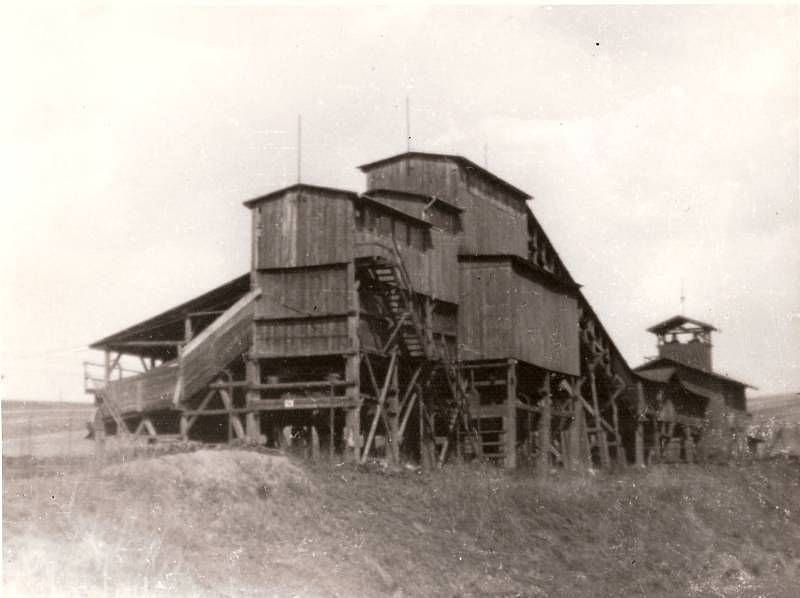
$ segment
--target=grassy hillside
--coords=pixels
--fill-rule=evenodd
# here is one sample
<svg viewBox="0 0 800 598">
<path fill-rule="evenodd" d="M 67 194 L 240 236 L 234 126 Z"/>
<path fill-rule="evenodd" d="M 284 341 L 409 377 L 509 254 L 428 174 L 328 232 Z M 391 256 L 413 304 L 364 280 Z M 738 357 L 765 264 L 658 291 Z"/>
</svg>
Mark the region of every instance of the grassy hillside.
<svg viewBox="0 0 800 598">
<path fill-rule="evenodd" d="M 796 596 L 796 581 L 800 576 L 800 467 L 794 460 L 776 460 L 731 466 L 666 466 L 581 477 L 558 474 L 540 481 L 523 472 L 507 473 L 487 466 L 453 466 L 434 473 L 366 471 L 342 465 L 300 466 L 282 456 L 239 450 L 203 450 L 110 466 L 98 472 L 15 479 L 13 462 L 4 467 L 4 571 L 6 587 L 15 595 L 324 596 Z"/>
<path fill-rule="evenodd" d="M 800 393 L 785 393 L 781 394 L 768 395 L 757 397 L 752 397 L 748 399 L 748 411 L 754 415 L 754 421 L 759 422 L 771 418 L 776 418 L 788 423 L 800 423 Z"/>
<path fill-rule="evenodd" d="M 93 418 L 95 408 L 92 403 L 61 402 L 51 401 L 11 401 L 3 400 L 2 405 L 2 433 L 4 439 L 25 437 L 33 435 L 56 433 L 71 430 L 85 430 L 86 423 Z"/>
</svg>

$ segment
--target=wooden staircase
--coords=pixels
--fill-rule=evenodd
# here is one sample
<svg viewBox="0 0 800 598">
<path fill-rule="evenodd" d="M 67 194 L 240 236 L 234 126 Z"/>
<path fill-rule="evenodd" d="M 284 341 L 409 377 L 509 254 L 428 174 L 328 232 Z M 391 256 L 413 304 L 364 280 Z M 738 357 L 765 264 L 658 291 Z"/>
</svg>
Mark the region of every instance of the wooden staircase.
<svg viewBox="0 0 800 598">
<path fill-rule="evenodd" d="M 435 359 L 432 349 L 426 341 L 424 329 L 414 304 L 413 292 L 410 287 L 407 274 L 401 262 L 393 261 L 381 256 L 361 259 L 359 266 L 376 289 L 382 292 L 387 313 L 392 325 L 392 333 L 383 350 L 387 350 L 395 339 L 399 338 L 408 357 L 419 359 Z"/>
<path fill-rule="evenodd" d="M 431 386 L 440 371 L 443 375 L 445 384 L 434 385 L 442 388 L 450 399 L 436 405 L 425 405 L 426 410 L 445 407 L 448 414 L 447 438 L 437 458 L 440 464 L 444 461 L 450 444 L 449 439 L 460 426 L 472 440 L 476 453 L 481 455 L 481 442 L 471 426 L 465 390 L 457 366 L 448 357 L 446 351 L 438 347 L 429 329 L 424 324 L 420 315 L 413 286 L 397 244 L 392 247 L 380 246 L 382 250 L 379 255 L 359 258 L 356 263 L 357 268 L 366 282 L 382 299 L 391 332 L 380 353 L 387 354 L 397 343 L 406 357 L 420 365 L 420 381 L 423 387 L 430 391 L 436 389 Z M 400 406 L 400 419 L 407 421 L 409 413 L 403 413 L 404 404 Z M 435 437 L 435 430 L 427 429 L 430 435 Z M 414 403 L 408 401 L 408 409 Z M 442 393 L 434 393 L 440 397 Z"/>
</svg>

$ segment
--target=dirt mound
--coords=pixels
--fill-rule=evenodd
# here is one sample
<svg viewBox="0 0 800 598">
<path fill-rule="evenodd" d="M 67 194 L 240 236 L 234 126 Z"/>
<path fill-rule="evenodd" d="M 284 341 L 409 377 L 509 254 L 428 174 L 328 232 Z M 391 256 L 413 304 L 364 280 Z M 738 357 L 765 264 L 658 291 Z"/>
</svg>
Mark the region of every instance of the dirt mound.
<svg viewBox="0 0 800 598">
<path fill-rule="evenodd" d="M 296 489 L 313 490 L 313 486 L 302 469 L 291 462 L 286 456 L 241 450 L 205 450 L 150 458 L 107 467 L 101 473 L 101 478 L 126 486 L 147 488 L 154 493 L 184 493 L 200 490 L 234 495 L 255 494 L 265 497 L 286 489 Z"/>
</svg>

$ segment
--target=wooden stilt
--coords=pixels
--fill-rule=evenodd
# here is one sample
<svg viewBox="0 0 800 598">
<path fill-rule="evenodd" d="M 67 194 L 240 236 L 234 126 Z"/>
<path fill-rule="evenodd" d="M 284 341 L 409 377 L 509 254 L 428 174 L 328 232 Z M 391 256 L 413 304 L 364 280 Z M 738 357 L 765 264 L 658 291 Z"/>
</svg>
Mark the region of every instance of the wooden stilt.
<svg viewBox="0 0 800 598">
<path fill-rule="evenodd" d="M 540 409 L 540 414 L 538 430 L 539 442 L 537 464 L 537 471 L 540 476 L 546 476 L 550 468 L 551 428 L 551 406 L 552 398 L 550 384 L 550 373 L 545 376 L 544 386 L 541 391 L 543 395 L 539 403 Z"/>
<path fill-rule="evenodd" d="M 579 399 L 575 396 L 579 390 L 578 384 L 576 382 L 574 394 L 570 399 L 572 411 L 572 420 L 567 431 L 568 439 L 567 464 L 567 469 L 574 470 L 578 468 L 581 458 L 581 440 L 584 435 L 584 431 L 582 428 L 582 414 L 583 408 Z"/>
<path fill-rule="evenodd" d="M 652 439 L 653 446 L 651 450 L 651 458 L 653 462 L 658 463 L 661 461 L 661 444 L 660 425 L 658 421 L 654 419 L 653 422 L 653 441 Z"/>
<path fill-rule="evenodd" d="M 601 466 L 604 468 L 610 467 L 610 455 L 608 443 L 607 434 L 603 427 L 602 423 L 595 377 L 594 370 L 590 368 L 589 376 L 590 386 L 594 411 L 595 424 L 595 432 L 597 436 L 600 453 Z"/>
<path fill-rule="evenodd" d="M 395 366 L 390 375 L 390 384 L 386 399 L 386 413 L 389 425 L 389 429 L 387 432 L 387 440 L 389 443 L 387 455 L 392 463 L 399 464 L 400 460 L 400 440 L 401 436 L 400 431 L 399 417 L 400 413 L 399 394 L 398 380 L 399 362 L 399 356 L 395 362 Z"/>
<path fill-rule="evenodd" d="M 382 414 L 386 400 L 394 374 L 398 353 L 396 347 L 392 353 L 381 392 L 378 398 L 377 405 L 360 460 L 361 463 L 365 463 L 372 445 L 380 418 Z"/>
<path fill-rule="evenodd" d="M 348 332 L 351 354 L 346 357 L 345 372 L 346 381 L 353 383 L 345 392 L 348 399 L 358 401 L 360 406 L 361 397 L 360 378 L 360 341 L 358 332 L 360 303 L 358 288 L 359 284 L 355 274 L 355 265 L 352 261 L 347 264 L 347 277 L 349 293 L 350 314 L 348 318 Z M 358 462 L 361 457 L 362 436 L 361 429 L 361 406 L 353 408 L 347 408 L 345 418 L 345 428 L 343 433 L 345 458 L 351 461 Z"/>
<path fill-rule="evenodd" d="M 329 456 L 332 462 L 335 454 L 335 412 L 333 407 L 329 411 Z"/>
<path fill-rule="evenodd" d="M 508 360 L 506 379 L 506 389 L 505 412 L 503 417 L 504 463 L 504 467 L 508 469 L 512 469 L 516 468 L 517 462 L 516 447 L 517 433 L 516 385 L 517 387 L 516 364 L 516 360 Z"/>
<path fill-rule="evenodd" d="M 246 413 L 246 434 L 248 441 L 254 444 L 263 444 L 260 413 L 254 410 Z M 260 363 L 256 360 L 248 359 L 246 362 L 246 377 L 249 385 L 259 385 L 261 381 Z M 254 388 L 248 388 L 246 395 L 246 403 L 248 407 L 252 407 L 260 398 L 260 391 Z"/>
<path fill-rule="evenodd" d="M 316 426 L 312 424 L 310 427 L 311 449 L 311 459 L 315 462 L 319 460 L 320 454 L 320 443 L 318 430 Z"/>
<path fill-rule="evenodd" d="M 180 417 L 179 423 L 181 440 L 184 442 L 188 442 L 189 438 L 189 419 L 187 415 L 183 414 Z"/>
<path fill-rule="evenodd" d="M 645 467 L 644 439 L 644 422 L 646 406 L 643 388 L 641 381 L 637 385 L 637 408 L 636 419 L 635 442 L 635 463 L 637 467 Z"/>
</svg>

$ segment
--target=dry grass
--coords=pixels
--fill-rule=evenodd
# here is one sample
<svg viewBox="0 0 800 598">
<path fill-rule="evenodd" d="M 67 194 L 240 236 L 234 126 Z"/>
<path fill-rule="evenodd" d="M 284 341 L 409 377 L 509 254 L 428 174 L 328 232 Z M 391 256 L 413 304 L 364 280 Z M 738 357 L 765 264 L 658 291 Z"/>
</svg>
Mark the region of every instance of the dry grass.
<svg viewBox="0 0 800 598">
<path fill-rule="evenodd" d="M 149 458 L 95 472 L 6 480 L 4 487 L 5 586 L 15 595 L 328 596 L 795 596 L 800 565 L 800 468 L 795 461 L 775 461 L 727 466 L 678 466 L 579 476 L 557 474 L 546 480 L 535 480 L 526 472 L 506 473 L 488 466 L 452 466 L 430 475 L 407 471 L 390 475 L 335 465 L 297 466 L 283 456 L 229 449 Z"/>
</svg>

